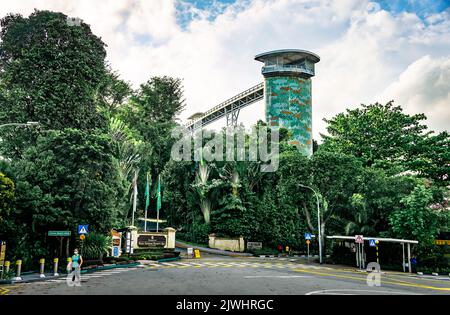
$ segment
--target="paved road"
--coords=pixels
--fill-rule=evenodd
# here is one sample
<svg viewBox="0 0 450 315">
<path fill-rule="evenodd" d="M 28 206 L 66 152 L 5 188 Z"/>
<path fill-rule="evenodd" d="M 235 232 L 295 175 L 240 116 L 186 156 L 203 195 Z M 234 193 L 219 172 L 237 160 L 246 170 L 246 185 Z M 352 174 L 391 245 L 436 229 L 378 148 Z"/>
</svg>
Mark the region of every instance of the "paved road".
<svg viewBox="0 0 450 315">
<path fill-rule="evenodd" d="M 309 264 L 299 259 L 291 259 L 229 258 L 208 256 L 207 258 L 195 260 L 185 260 L 162 263 L 152 263 L 142 268 L 128 268 L 109 270 L 83 275 L 81 285 L 77 287 L 68 287 L 64 278 L 42 282 L 4 286 L 0 287 L 0 294 L 22 295 L 29 294 L 71 294 L 87 295 L 104 294 L 131 294 L 208 295 L 212 294 L 223 295 L 273 295 L 280 294 L 293 295 L 378 294 L 450 294 L 450 280 L 445 278 L 441 279 L 423 278 L 397 273 L 382 273 L 380 287 L 371 287 L 367 285 L 367 274 L 351 268 L 343 268 L 313 264 Z"/>
</svg>

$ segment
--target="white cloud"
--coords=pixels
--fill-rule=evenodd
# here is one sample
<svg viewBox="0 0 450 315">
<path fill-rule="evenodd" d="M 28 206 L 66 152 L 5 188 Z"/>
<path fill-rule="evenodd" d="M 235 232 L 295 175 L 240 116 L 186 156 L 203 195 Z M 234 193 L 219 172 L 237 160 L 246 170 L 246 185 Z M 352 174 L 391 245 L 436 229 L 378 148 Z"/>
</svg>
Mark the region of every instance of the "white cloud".
<svg viewBox="0 0 450 315">
<path fill-rule="evenodd" d="M 429 117 L 429 123 L 432 129 L 448 129 L 448 96 L 450 85 L 441 82 L 436 73 L 440 73 L 443 79 L 448 79 L 448 54 L 450 50 L 450 11 L 432 15 L 423 20 L 411 13 L 393 14 L 366 0 L 310 0 L 266 0 L 240 1 L 226 9 L 211 22 L 209 14 L 187 6 L 197 18 L 184 29 L 177 25 L 175 0 L 137 0 L 119 1 L 115 0 L 77 1 L 23 0 L 1 4 L 0 15 L 10 12 L 31 13 L 34 8 L 57 10 L 83 19 L 108 45 L 108 61 L 121 73 L 123 78 L 137 85 L 154 75 L 170 75 L 183 78 L 188 105 L 182 119 L 194 112 L 207 109 L 263 80 L 260 71 L 261 64 L 253 60 L 255 54 L 269 50 L 284 48 L 298 48 L 310 50 L 319 54 L 322 60 L 317 65 L 316 76 L 313 80 L 313 127 L 315 137 L 326 128 L 321 118 L 329 118 L 347 108 L 387 98 L 394 99 L 409 111 L 425 112 Z M 264 117 L 264 104 L 260 102 L 242 111 L 241 116 L 243 122 L 248 125 Z M 421 76 L 424 80 L 420 86 Z"/>
<path fill-rule="evenodd" d="M 412 114 L 414 113 L 425 112 L 435 128 L 440 131 L 449 129 L 450 121 L 450 55 L 446 57 L 432 58 L 429 56 L 425 56 L 412 63 L 406 70 L 399 75 L 398 79 L 389 85 L 386 90 L 382 93 L 381 98 L 386 101 L 395 98 L 400 105 L 407 104 L 406 111 Z"/>
</svg>

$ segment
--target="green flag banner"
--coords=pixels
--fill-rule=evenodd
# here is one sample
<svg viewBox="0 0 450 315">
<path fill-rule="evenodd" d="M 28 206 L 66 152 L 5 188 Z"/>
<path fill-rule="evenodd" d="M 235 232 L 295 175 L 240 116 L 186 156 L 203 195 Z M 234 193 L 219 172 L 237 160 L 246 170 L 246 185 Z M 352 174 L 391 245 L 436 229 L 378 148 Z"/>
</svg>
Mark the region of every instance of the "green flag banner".
<svg viewBox="0 0 450 315">
<path fill-rule="evenodd" d="M 160 178 L 158 175 L 158 182 L 157 199 L 157 208 L 158 214 L 161 207 L 161 191 Z"/>
</svg>

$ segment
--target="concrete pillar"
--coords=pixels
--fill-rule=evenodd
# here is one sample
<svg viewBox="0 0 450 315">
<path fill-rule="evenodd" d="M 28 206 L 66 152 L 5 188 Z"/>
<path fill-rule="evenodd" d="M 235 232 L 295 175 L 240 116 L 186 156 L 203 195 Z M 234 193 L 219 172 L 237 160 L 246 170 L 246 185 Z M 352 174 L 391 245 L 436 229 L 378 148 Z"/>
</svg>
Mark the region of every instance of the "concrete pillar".
<svg viewBox="0 0 450 315">
<path fill-rule="evenodd" d="M 241 236 L 239 238 L 239 252 L 244 252 L 245 250 L 245 245 L 244 238 L 245 237 Z"/>
<path fill-rule="evenodd" d="M 214 234 L 210 234 L 209 237 L 209 244 L 208 244 L 210 248 L 215 248 L 215 242 L 216 234 L 212 233 Z"/>
<path fill-rule="evenodd" d="M 411 260 L 411 256 L 410 243 L 407 244 L 408 260 L 408 270 L 410 274 L 412 271 Z"/>
<path fill-rule="evenodd" d="M 176 236 L 176 229 L 169 227 L 163 230 L 166 234 L 167 232 L 166 244 L 165 248 L 173 249 L 175 248 Z"/>
</svg>

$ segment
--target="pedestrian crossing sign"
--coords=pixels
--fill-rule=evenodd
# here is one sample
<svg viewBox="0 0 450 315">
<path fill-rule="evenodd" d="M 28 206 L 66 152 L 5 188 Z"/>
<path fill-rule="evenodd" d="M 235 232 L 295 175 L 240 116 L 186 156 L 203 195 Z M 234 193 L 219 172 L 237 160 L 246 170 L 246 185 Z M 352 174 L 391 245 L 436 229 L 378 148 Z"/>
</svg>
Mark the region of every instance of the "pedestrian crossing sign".
<svg viewBox="0 0 450 315">
<path fill-rule="evenodd" d="M 78 234 L 88 234 L 88 225 L 78 225 Z"/>
<path fill-rule="evenodd" d="M 374 239 L 370 239 L 369 242 L 369 246 L 372 247 L 376 247 L 376 241 Z"/>
</svg>

